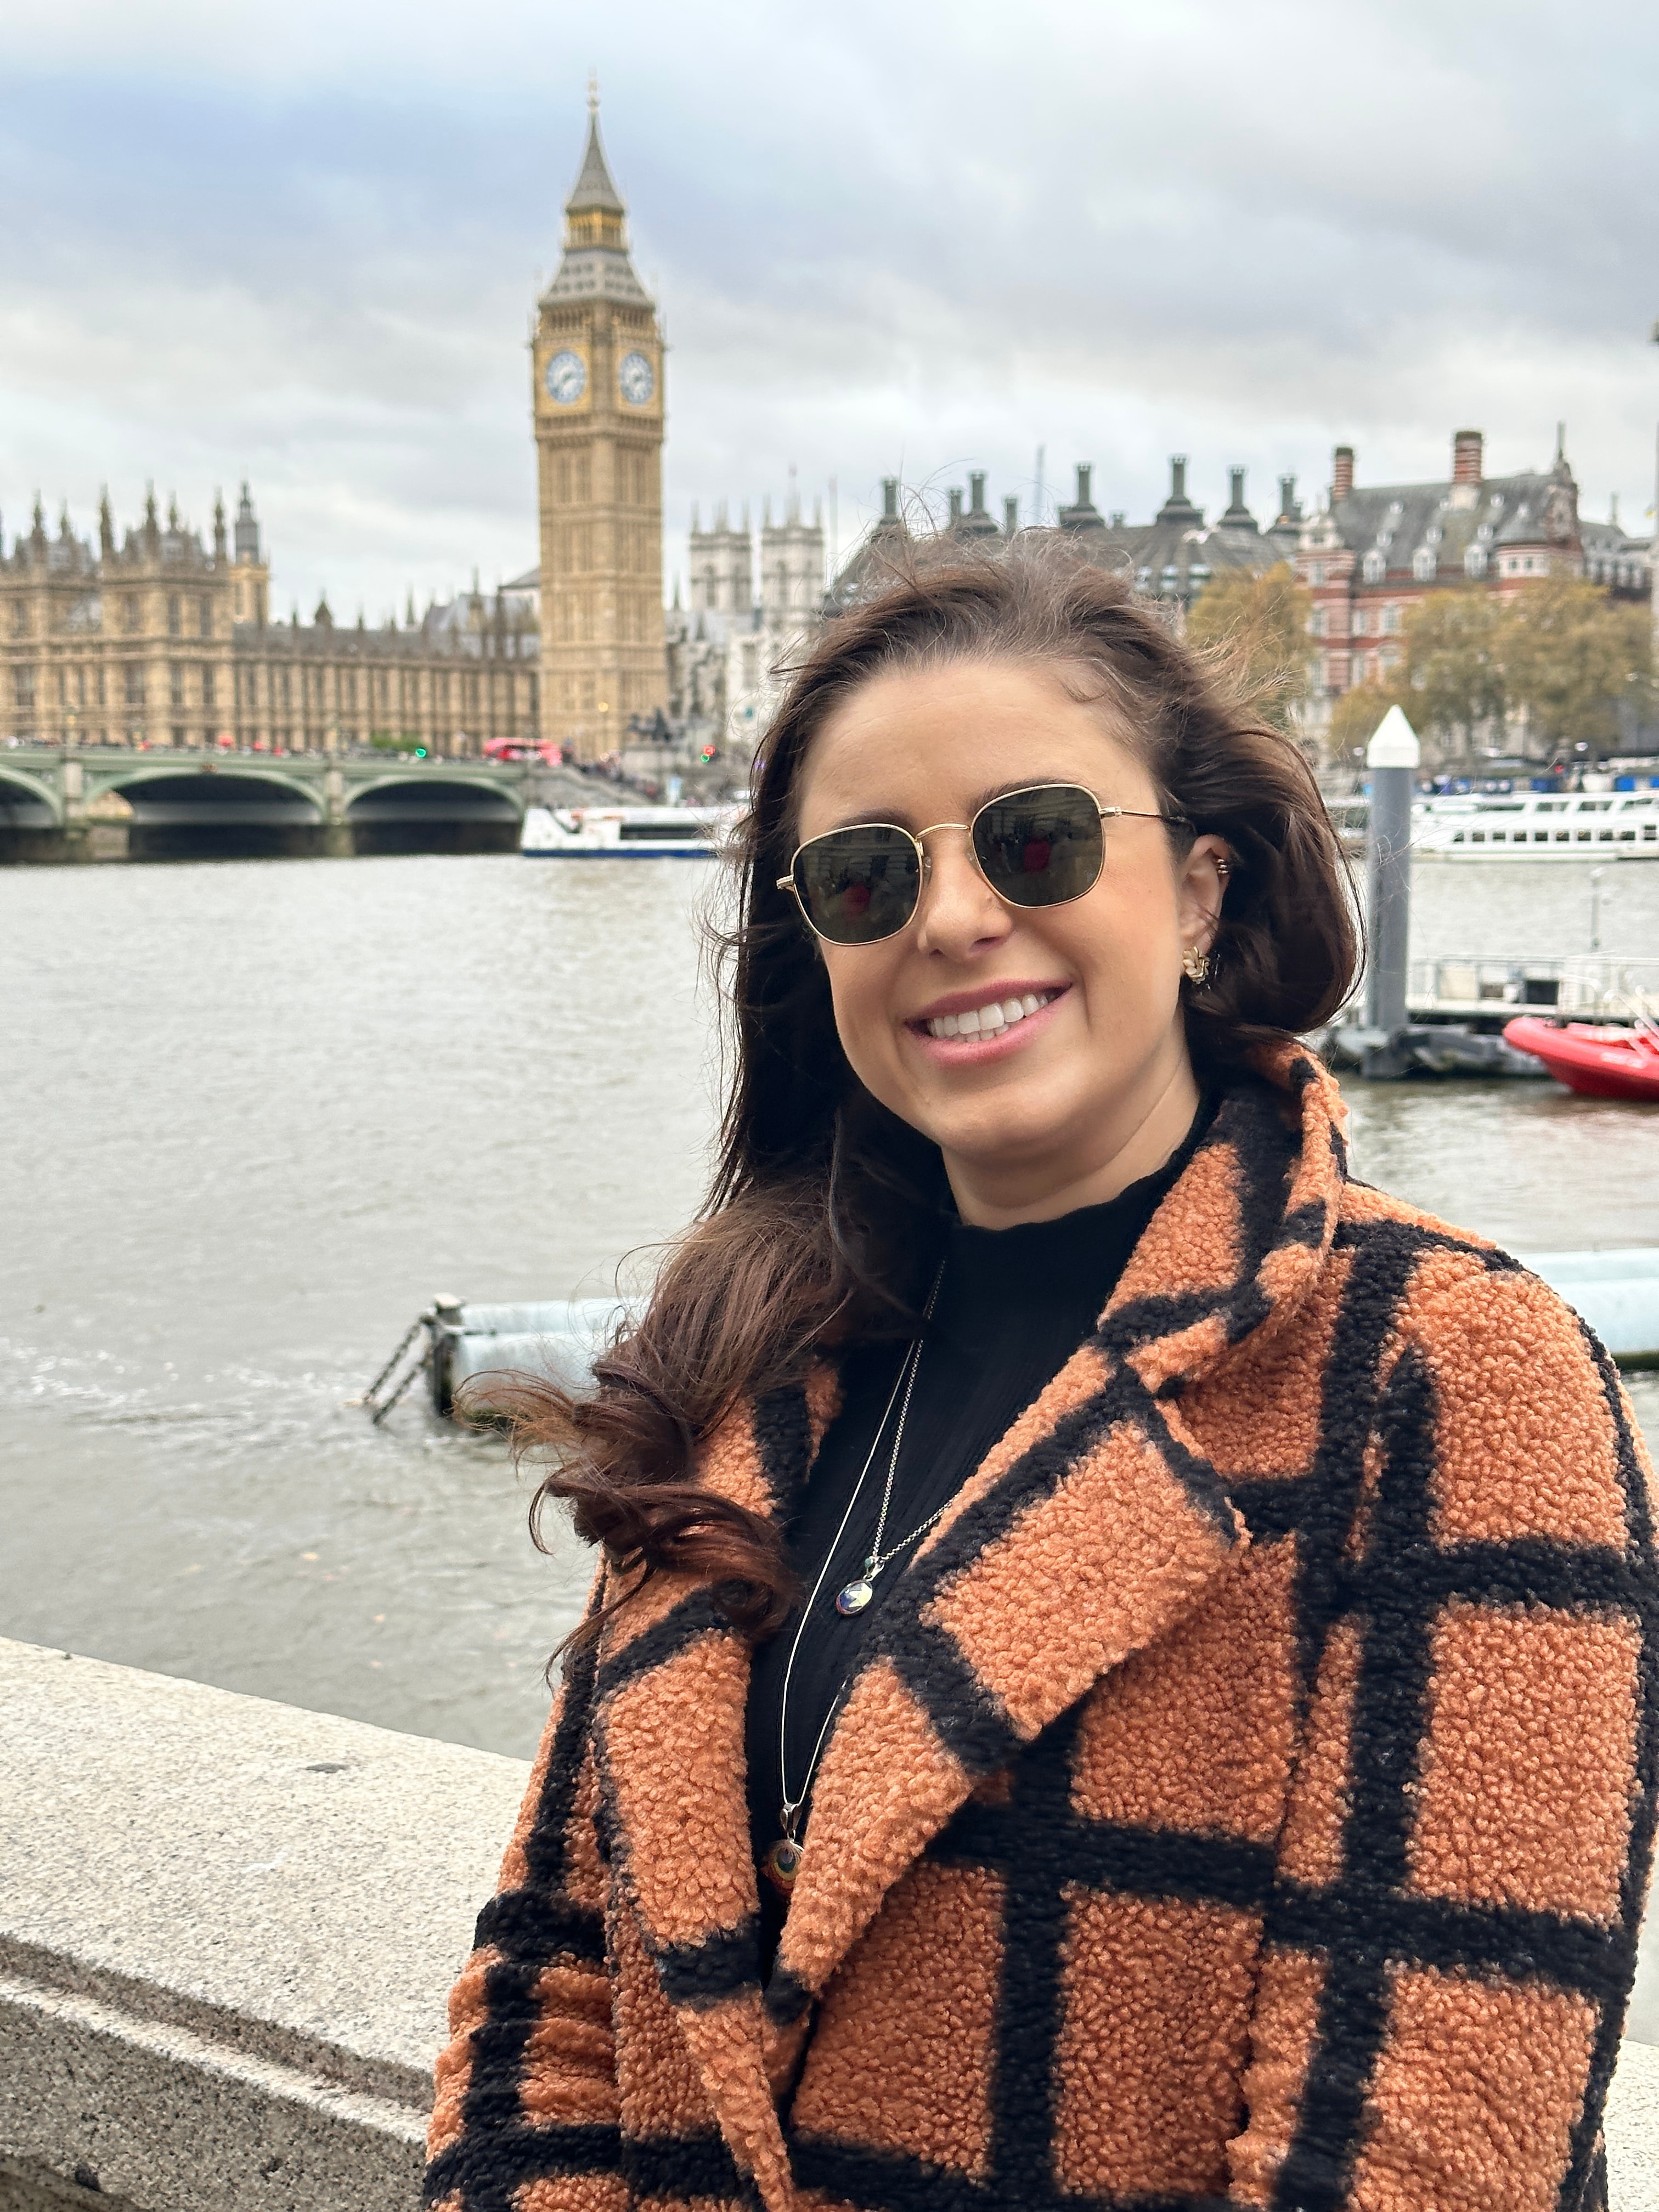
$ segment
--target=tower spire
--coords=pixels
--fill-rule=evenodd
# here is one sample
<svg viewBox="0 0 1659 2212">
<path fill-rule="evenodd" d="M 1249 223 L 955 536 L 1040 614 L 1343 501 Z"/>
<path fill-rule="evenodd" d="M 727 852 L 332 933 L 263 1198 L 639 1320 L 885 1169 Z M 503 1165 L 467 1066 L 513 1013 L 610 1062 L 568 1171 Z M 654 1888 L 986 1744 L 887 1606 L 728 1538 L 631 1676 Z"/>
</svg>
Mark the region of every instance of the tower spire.
<svg viewBox="0 0 1659 2212">
<path fill-rule="evenodd" d="M 565 230 L 562 265 L 544 300 L 602 298 L 631 306 L 649 306 L 649 298 L 632 266 L 629 255 L 625 204 L 610 172 L 599 131 L 598 78 L 590 75 L 588 91 L 588 126 L 581 165 L 565 205 Z"/>
<path fill-rule="evenodd" d="M 574 219 L 583 214 L 598 213 L 615 218 L 619 225 L 626 209 L 609 170 L 599 131 L 598 78 L 591 75 L 588 91 L 589 123 L 583 161 L 566 206 L 567 216 L 572 219 L 570 243 L 576 243 Z M 620 239 L 602 241 L 622 243 Z M 597 242 L 586 239 L 581 242 Z"/>
</svg>

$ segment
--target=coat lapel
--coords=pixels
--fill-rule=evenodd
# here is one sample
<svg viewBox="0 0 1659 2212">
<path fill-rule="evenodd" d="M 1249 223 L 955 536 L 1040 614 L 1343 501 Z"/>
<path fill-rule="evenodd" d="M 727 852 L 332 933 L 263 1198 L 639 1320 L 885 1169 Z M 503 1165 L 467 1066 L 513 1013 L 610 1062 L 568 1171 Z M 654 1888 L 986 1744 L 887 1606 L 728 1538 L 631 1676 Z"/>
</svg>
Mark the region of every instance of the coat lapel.
<svg viewBox="0 0 1659 2212">
<path fill-rule="evenodd" d="M 1340 1093 L 1322 1067 L 1300 1048 L 1281 1048 L 1262 1063 L 1263 1082 L 1237 1087 L 1139 1243 L 1093 1339 L 1081 1347 L 978 1468 L 897 1583 L 876 1620 L 815 1783 L 804 1855 L 766 2004 L 776 2033 L 798 2022 L 872 1917 L 883 1896 L 973 1790 L 1128 1656 L 1163 1635 L 1202 1598 L 1247 1546 L 1249 1534 L 1181 1417 L 1181 1395 L 1244 1342 L 1277 1331 L 1313 1285 L 1334 1231 L 1343 1169 Z"/>
</svg>

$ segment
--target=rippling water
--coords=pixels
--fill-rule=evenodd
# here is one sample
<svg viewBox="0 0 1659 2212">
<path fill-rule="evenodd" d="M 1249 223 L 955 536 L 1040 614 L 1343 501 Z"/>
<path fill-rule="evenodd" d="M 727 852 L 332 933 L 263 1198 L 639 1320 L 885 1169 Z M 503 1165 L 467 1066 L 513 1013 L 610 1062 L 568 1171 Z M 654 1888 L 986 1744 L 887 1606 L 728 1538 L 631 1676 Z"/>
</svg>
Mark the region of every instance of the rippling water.
<svg viewBox="0 0 1659 2212">
<path fill-rule="evenodd" d="M 673 1230 L 697 1203 L 714 1104 L 712 1007 L 700 994 L 693 912 L 708 872 L 686 863 L 541 865 L 489 856 L 0 873 L 5 1237 L 0 1254 L 0 1632 L 498 1750 L 528 1752 L 546 1702 L 540 1669 L 579 1602 L 586 1568 L 568 1541 L 549 1559 L 527 1542 L 523 1497 L 497 1445 L 438 1425 L 412 1397 L 377 1431 L 349 1402 L 434 1291 L 510 1299 L 607 1290 L 620 1255 Z M 1360 1173 L 1521 1249 L 1659 1242 L 1659 1112 L 1573 1100 L 1551 1085 L 1354 1086 L 1350 1091 Z M 1417 951 L 1545 954 L 1589 949 L 1589 884 L 1577 870 L 1419 868 Z M 1607 870 L 1601 923 L 1605 950 L 1659 949 L 1659 866 Z M 1637 1396 L 1650 1435 L 1659 1434 L 1659 1386 L 1638 1377 Z"/>
</svg>

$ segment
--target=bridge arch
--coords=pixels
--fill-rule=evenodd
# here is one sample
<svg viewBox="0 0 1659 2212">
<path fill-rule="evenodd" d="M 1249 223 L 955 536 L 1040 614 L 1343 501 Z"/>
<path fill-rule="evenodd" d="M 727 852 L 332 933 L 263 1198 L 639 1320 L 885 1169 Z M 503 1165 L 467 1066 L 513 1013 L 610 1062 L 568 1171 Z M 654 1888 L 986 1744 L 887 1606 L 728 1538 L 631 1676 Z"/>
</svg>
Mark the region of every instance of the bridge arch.
<svg viewBox="0 0 1659 2212">
<path fill-rule="evenodd" d="M 60 797 L 51 782 L 7 760 L 0 752 L 0 863 L 51 857 L 60 835 L 64 817 Z"/>
<path fill-rule="evenodd" d="M 347 793 L 345 811 L 357 854 L 502 852 L 515 850 L 521 834 L 525 803 L 518 789 L 497 778 L 471 773 L 460 764 L 443 763 L 400 774 L 394 770 L 353 782 Z"/>
<path fill-rule="evenodd" d="M 325 818 L 321 793 L 299 777 L 240 760 L 185 765 L 174 758 L 99 771 L 88 778 L 88 800 L 97 792 L 118 793 L 133 810 L 129 833 L 129 857 L 145 860 L 307 856 L 319 850 Z"/>
</svg>

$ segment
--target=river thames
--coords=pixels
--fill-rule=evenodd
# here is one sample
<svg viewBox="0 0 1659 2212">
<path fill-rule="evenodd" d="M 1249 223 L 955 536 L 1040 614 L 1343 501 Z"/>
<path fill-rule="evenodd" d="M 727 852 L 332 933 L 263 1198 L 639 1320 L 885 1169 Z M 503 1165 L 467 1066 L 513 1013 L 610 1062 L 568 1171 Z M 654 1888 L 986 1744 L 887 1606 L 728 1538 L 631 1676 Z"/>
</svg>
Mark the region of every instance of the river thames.
<svg viewBox="0 0 1659 2212">
<path fill-rule="evenodd" d="M 0 1501 L 5 1517 L 0 1632 L 500 1751 L 528 1753 L 546 1705 L 542 1668 L 579 1602 L 587 1566 L 568 1537 L 546 1558 L 528 1543 L 525 1498 L 498 1443 L 437 1424 L 413 1395 L 377 1431 L 352 1401 L 434 1292 L 508 1300 L 608 1291 L 620 1259 L 672 1232 L 699 1202 L 717 1085 L 714 1029 L 693 921 L 713 872 L 702 863 L 540 865 L 489 856 L 7 872 L 0 876 L 6 1237 L 0 1258 Z M 1373 1085 L 1348 1085 L 1358 1173 L 1522 1250 L 1659 1243 L 1659 1110 L 1575 1099 L 1547 1083 Z M 1590 884 L 1577 868 L 1419 866 L 1413 951 L 1538 956 L 1589 949 Z M 1599 916 L 1603 949 L 1635 955 L 1659 947 L 1659 866 L 1607 870 Z M 1659 1378 L 1632 1378 L 1649 1437 L 1659 1438 Z"/>
</svg>

